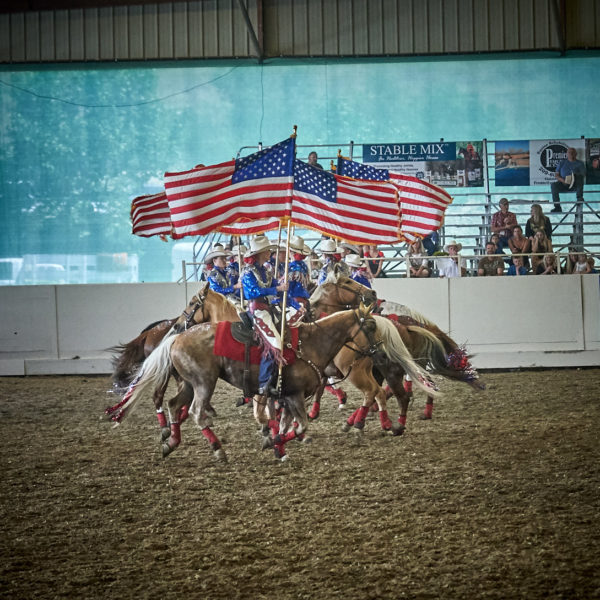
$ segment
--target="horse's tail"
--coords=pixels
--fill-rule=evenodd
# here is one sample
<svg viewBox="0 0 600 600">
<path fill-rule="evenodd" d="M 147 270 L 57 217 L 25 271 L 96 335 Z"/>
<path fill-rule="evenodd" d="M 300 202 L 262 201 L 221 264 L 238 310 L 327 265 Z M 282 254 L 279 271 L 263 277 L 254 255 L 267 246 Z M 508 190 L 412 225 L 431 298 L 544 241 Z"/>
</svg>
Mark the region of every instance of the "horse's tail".
<svg viewBox="0 0 600 600">
<path fill-rule="evenodd" d="M 170 376 L 172 366 L 171 355 L 171 348 L 177 337 L 176 335 L 170 335 L 165 337 L 157 347 L 144 362 L 142 367 L 137 376 L 130 385 L 125 396 L 127 400 L 121 409 L 116 422 L 120 422 L 125 416 L 129 415 L 137 404 L 139 400 L 149 388 L 155 389 L 160 388 L 166 385 Z"/>
<path fill-rule="evenodd" d="M 125 344 L 118 345 L 108 348 L 107 351 L 116 353 L 111 360 L 113 371 L 111 378 L 113 382 L 113 386 L 120 390 L 125 390 L 129 385 L 133 379 L 137 370 L 145 359 L 144 344 L 147 333 L 144 332 L 134 339 Z"/>
<path fill-rule="evenodd" d="M 384 317 L 375 316 L 378 332 L 382 340 L 385 354 L 390 361 L 401 365 L 406 374 L 411 378 L 416 386 L 430 395 L 435 396 L 439 394 L 434 383 L 424 369 L 417 364 L 406 347 L 395 325 L 391 321 Z"/>
</svg>

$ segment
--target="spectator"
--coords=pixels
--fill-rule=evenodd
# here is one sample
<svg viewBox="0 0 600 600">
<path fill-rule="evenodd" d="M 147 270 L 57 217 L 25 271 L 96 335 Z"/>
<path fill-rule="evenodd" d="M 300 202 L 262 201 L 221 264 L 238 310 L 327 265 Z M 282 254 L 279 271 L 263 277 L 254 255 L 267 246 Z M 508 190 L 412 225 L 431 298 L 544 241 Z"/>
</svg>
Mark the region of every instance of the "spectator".
<svg viewBox="0 0 600 600">
<path fill-rule="evenodd" d="M 351 272 L 350 278 L 371 289 L 371 275 L 366 266 L 363 259 L 357 254 L 348 254 L 344 260 L 349 265 Z"/>
<path fill-rule="evenodd" d="M 538 265 L 543 261 L 543 255 L 550 253 L 553 253 L 552 243 L 547 237 L 543 230 L 539 230 L 534 235 L 532 243 L 532 254 L 531 258 L 532 270 L 536 274 Z"/>
<path fill-rule="evenodd" d="M 323 169 L 322 165 L 318 163 L 318 156 L 316 152 L 315 151 L 311 151 L 308 156 L 308 164 L 319 169 Z"/>
<path fill-rule="evenodd" d="M 528 254 L 531 250 L 531 240 L 523 235 L 522 227 L 518 225 L 513 228 L 513 234 L 509 241 L 509 247 L 512 254 Z M 523 261 L 524 267 L 529 268 L 529 258 L 525 256 Z"/>
<path fill-rule="evenodd" d="M 368 269 L 374 278 L 383 278 L 387 275 L 382 271 L 383 265 L 383 260 L 384 256 L 383 252 L 379 251 L 377 245 L 363 245 L 363 256 L 366 262 Z"/>
<path fill-rule="evenodd" d="M 556 258 L 554 254 L 547 254 L 543 256 L 543 261 L 539 263 L 534 274 L 539 275 L 548 275 L 557 274 L 556 265 Z"/>
<path fill-rule="evenodd" d="M 491 242 L 487 242 L 485 251 L 487 255 L 479 260 L 478 269 L 478 276 L 501 276 L 504 272 L 504 265 L 503 260 L 496 255 L 494 244 Z"/>
<path fill-rule="evenodd" d="M 585 169 L 583 162 L 577 159 L 577 151 L 573 148 L 568 148 L 567 153 L 567 159 L 563 159 L 556 168 L 555 177 L 556 181 L 551 184 L 552 199 L 554 203 L 554 207 L 551 212 L 554 213 L 561 213 L 562 209 L 560 203 L 560 193 L 575 191 L 577 201 L 583 201 L 583 192 Z"/>
<path fill-rule="evenodd" d="M 573 273 L 578 274 L 586 274 L 592 272 L 592 268 L 585 253 L 579 253 L 577 256 L 577 261 L 574 268 Z"/>
<path fill-rule="evenodd" d="M 499 238 L 498 248 L 502 253 L 507 246 L 508 247 L 513 228 L 517 223 L 516 215 L 508 210 L 509 206 L 509 202 L 507 198 L 502 198 L 499 203 L 501 209 L 492 216 L 490 229 L 492 234 L 498 234 Z"/>
<path fill-rule="evenodd" d="M 516 256 L 512 258 L 513 264 L 509 268 L 506 273 L 507 276 L 518 276 L 527 275 L 527 270 L 524 266 L 522 257 Z"/>
<path fill-rule="evenodd" d="M 571 274 L 575 272 L 575 266 L 577 262 L 578 256 L 578 251 L 576 247 L 570 246 L 568 249 L 568 255 L 564 262 L 562 266 L 562 272 L 567 274 Z"/>
<path fill-rule="evenodd" d="M 466 275 L 466 260 L 460 257 L 460 264 L 458 254 L 462 248 L 462 244 L 457 243 L 454 239 L 452 241 L 444 246 L 444 251 L 448 253 L 449 257 L 438 260 L 439 277 L 444 278 L 457 277 Z"/>
<path fill-rule="evenodd" d="M 504 254 L 503 250 L 500 244 L 500 239 L 498 234 L 492 234 L 490 237 L 489 242 L 493 243 L 496 249 L 495 254 Z"/>
<path fill-rule="evenodd" d="M 531 242 L 536 232 L 543 229 L 546 235 L 550 240 L 552 237 L 552 228 L 550 220 L 547 216 L 544 215 L 542 208 L 539 204 L 535 203 L 531 205 L 531 217 L 527 220 L 526 225 L 525 235 Z"/>
<path fill-rule="evenodd" d="M 430 269 L 429 262 L 426 257 L 429 255 L 426 252 L 421 239 L 417 238 L 409 246 L 407 254 L 409 261 L 409 267 L 410 277 L 426 278 L 430 276 Z"/>
</svg>

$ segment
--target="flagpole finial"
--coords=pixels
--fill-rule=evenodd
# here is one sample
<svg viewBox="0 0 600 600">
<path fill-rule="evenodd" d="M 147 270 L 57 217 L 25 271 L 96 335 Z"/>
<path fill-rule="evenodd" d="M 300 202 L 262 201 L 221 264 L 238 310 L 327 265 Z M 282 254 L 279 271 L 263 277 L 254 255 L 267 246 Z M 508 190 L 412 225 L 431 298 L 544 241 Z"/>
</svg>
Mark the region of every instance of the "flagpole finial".
<svg viewBox="0 0 600 600">
<path fill-rule="evenodd" d="M 336 166 L 333 160 L 334 159 L 331 159 L 330 164 L 330 170 L 333 172 L 337 171 L 336 170 Z"/>
<path fill-rule="evenodd" d="M 293 128 L 293 134 L 289 137 L 296 138 L 297 136 L 297 125 L 294 125 Z"/>
</svg>

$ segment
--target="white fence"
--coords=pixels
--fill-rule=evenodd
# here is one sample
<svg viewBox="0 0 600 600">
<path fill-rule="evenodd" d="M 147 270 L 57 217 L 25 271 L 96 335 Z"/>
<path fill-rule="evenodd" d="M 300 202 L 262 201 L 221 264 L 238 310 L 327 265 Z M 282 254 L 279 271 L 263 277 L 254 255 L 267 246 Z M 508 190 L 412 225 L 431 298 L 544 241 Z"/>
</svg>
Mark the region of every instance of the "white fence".
<svg viewBox="0 0 600 600">
<path fill-rule="evenodd" d="M 476 354 L 473 363 L 480 368 L 563 367 L 600 365 L 600 276 L 594 274 L 541 277 L 503 277 L 436 279 L 382 279 L 375 281 L 379 297 L 404 304 L 421 312 L 451 334 L 457 342 L 466 343 L 468 351 Z M 186 286 L 170 283 L 158 284 L 128 284 L 0 287 L 0 375 L 101 374 L 111 373 L 109 347 L 135 338 L 149 323 L 180 314 L 187 301 Z M 191 297 L 195 291 L 195 283 L 188 283 L 187 292 Z"/>
</svg>

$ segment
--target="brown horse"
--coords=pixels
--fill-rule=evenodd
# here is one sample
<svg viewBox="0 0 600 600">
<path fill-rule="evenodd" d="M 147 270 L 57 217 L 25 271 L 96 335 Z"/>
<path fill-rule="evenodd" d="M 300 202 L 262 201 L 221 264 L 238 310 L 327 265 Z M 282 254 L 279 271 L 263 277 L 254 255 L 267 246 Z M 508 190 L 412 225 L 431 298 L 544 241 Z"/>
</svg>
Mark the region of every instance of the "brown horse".
<svg viewBox="0 0 600 600">
<path fill-rule="evenodd" d="M 220 442 L 210 428 L 212 422 L 206 410 L 219 378 L 240 389 L 244 386 L 244 363 L 213 354 L 217 325 L 206 323 L 195 326 L 178 336 L 170 336 L 147 358 L 140 373 L 140 377 L 122 410 L 123 417 L 129 414 L 147 389 L 161 388 L 172 372 L 177 371 L 181 379 L 179 393 L 168 402 L 171 419 L 171 436 L 162 448 L 166 456 L 179 445 L 181 438 L 179 421 L 183 410 L 192 400 L 190 411 L 218 459 L 225 458 Z M 280 452 L 284 444 L 304 433 L 308 425 L 305 398 L 312 395 L 321 382 L 323 370 L 345 344 L 353 343 L 353 352 L 372 353 L 377 346 L 375 338 L 377 325 L 370 308 L 360 307 L 355 310 L 343 311 L 312 323 L 300 324 L 298 328 L 299 342 L 295 363 L 284 367 L 282 374 L 282 396 L 279 401 L 282 409 L 279 425 L 279 439 L 275 441 Z M 249 383 L 252 393 L 256 393 L 258 386 L 258 365 L 250 367 Z M 255 415 L 261 424 L 266 424 L 266 419 L 259 407 L 255 405 Z"/>
<path fill-rule="evenodd" d="M 210 289 L 208 282 L 204 282 L 200 287 L 198 291 L 190 300 L 186 308 L 178 318 L 162 321 L 147 327 L 137 338 L 126 344 L 114 347 L 113 350 L 119 350 L 120 354 L 113 359 L 114 372 L 112 377 L 114 388 L 125 393 L 135 380 L 141 366 L 148 356 L 169 336 L 178 334 L 197 324 L 207 322 L 216 323 L 222 321 L 239 321 L 240 317 L 236 308 L 226 297 Z M 162 387 L 155 390 L 153 398 L 159 424 L 168 435 L 168 425 L 162 409 L 163 400 L 169 380 L 167 379 Z M 129 398 L 127 392 L 119 403 L 107 408 L 104 412 L 106 418 L 119 422 L 121 413 L 119 411 Z"/>
<path fill-rule="evenodd" d="M 484 384 L 480 382 L 465 353 L 451 338 L 425 317 L 401 305 L 383 301 L 378 309 L 389 318 L 391 326 L 395 327 L 412 356 L 423 367 L 427 366 L 433 373 L 466 382 L 476 389 L 484 389 Z M 383 430 L 390 430 L 396 435 L 403 433 L 406 425 L 406 417 L 409 401 L 412 396 L 412 373 L 407 381 L 403 382 L 404 371 L 398 362 L 389 361 L 376 365 L 374 374 L 379 384 L 386 378 L 389 390 L 387 396 L 395 394 L 401 411 L 397 424 L 392 424 L 388 417 L 384 402 L 376 401 Z M 318 293 L 311 297 L 311 306 L 315 312 L 331 314 L 346 307 L 348 303 L 356 302 L 359 297 L 373 291 L 356 282 L 339 277 L 339 288 L 333 276 L 323 284 Z M 356 381 L 352 372 L 356 369 L 356 359 L 343 348 L 333 361 L 342 375 L 360 389 L 362 377 Z M 346 421 L 345 430 L 353 426 L 362 429 L 368 409 L 373 406 L 373 400 L 370 394 L 365 393 L 365 402 Z M 322 390 L 318 390 L 309 417 L 318 418 Z M 431 418 L 434 394 L 431 390 L 428 395 L 424 418 Z M 379 328 L 385 328 L 382 323 Z"/>
</svg>

